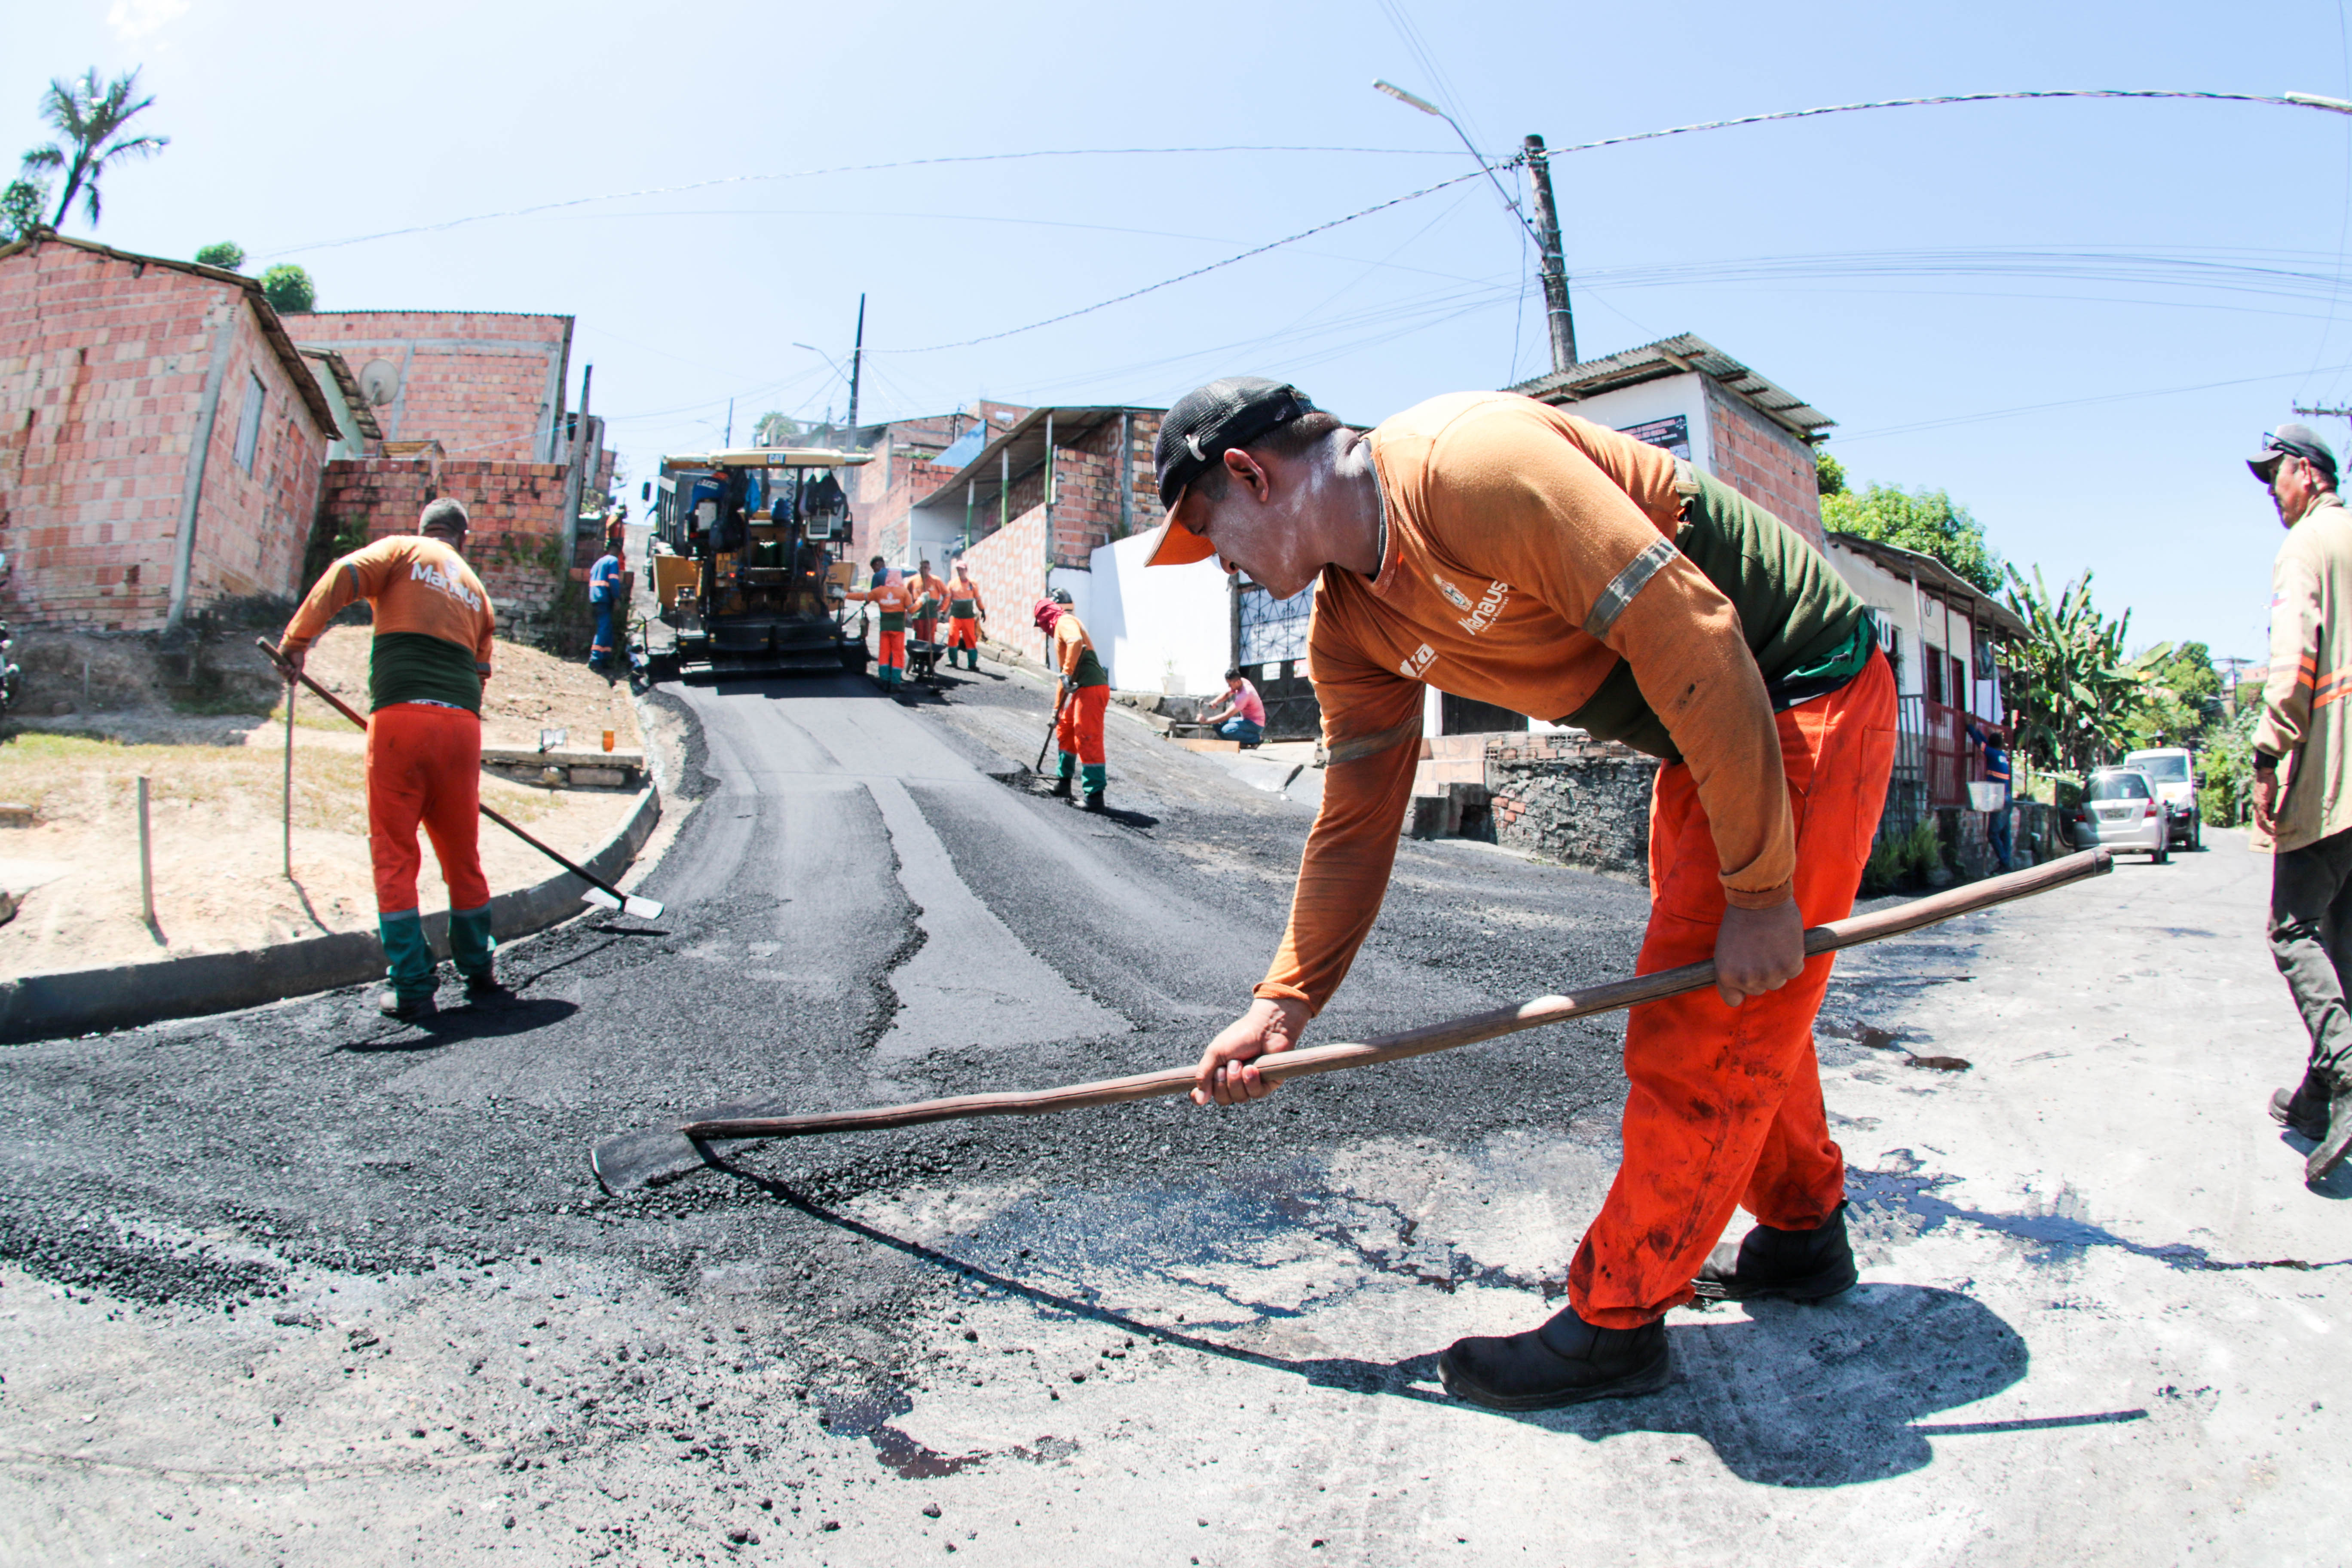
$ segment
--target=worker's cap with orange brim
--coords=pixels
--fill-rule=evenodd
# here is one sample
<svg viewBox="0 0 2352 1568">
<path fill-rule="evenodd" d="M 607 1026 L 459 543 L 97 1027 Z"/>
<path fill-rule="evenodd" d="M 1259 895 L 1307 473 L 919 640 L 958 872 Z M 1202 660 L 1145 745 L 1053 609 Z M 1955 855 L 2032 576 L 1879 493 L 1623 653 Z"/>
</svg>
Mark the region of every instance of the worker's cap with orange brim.
<svg viewBox="0 0 2352 1568">
<path fill-rule="evenodd" d="M 1147 565 L 1185 564 L 1209 558 L 1214 552 L 1213 545 L 1174 520 L 1173 509 L 1186 489 L 1227 451 L 1254 442 L 1272 430 L 1316 409 L 1312 402 L 1294 386 L 1256 376 L 1231 376 L 1211 382 L 1179 399 L 1163 418 L 1155 449 L 1155 477 L 1161 504 L 1171 512 L 1147 557 Z"/>
</svg>

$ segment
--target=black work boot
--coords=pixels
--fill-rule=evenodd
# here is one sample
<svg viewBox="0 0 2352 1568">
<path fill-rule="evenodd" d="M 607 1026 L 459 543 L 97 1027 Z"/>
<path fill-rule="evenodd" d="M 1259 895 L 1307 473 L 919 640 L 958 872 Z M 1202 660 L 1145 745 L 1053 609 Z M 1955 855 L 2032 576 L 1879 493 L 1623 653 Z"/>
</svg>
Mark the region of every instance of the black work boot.
<svg viewBox="0 0 2352 1568">
<path fill-rule="evenodd" d="M 2326 1133 L 2307 1158 L 2305 1174 L 2306 1184 L 2316 1184 L 2332 1173 L 2352 1152 L 2352 1080 L 2337 1079 L 2331 1081 Z"/>
<path fill-rule="evenodd" d="M 1717 1245 L 1692 1283 L 1697 1298 L 1710 1300 L 1745 1300 L 1769 1297 L 1812 1303 L 1836 1295 L 1853 1287 L 1859 1279 L 1843 1216 L 1846 1205 L 1842 1201 L 1828 1220 L 1810 1230 L 1782 1230 L 1759 1224 L 1740 1242 Z"/>
<path fill-rule="evenodd" d="M 1083 809 L 1095 813 L 1100 813 L 1106 810 L 1105 792 L 1101 790 L 1095 790 L 1085 793 L 1083 799 Z"/>
<path fill-rule="evenodd" d="M 2326 1078 L 2315 1069 L 2307 1069 L 2302 1082 L 2294 1090 L 2274 1089 L 2269 1100 L 2269 1111 L 2273 1121 L 2300 1135 L 2316 1142 L 2324 1140 L 2328 1131 L 2328 1086 Z"/>
<path fill-rule="evenodd" d="M 1061 776 L 1046 793 L 1051 797 L 1067 800 L 1072 798 L 1074 791 L 1073 779 L 1068 776 Z"/>
<path fill-rule="evenodd" d="M 374 1002 L 379 1012 L 389 1018 L 404 1021 L 415 1021 L 433 1016 L 438 1011 L 436 997 L 431 994 L 404 996 L 395 989 L 388 988 L 378 994 Z"/>
<path fill-rule="evenodd" d="M 1669 1348 L 1662 1322 L 1656 1320 L 1633 1330 L 1601 1329 L 1585 1323 L 1571 1308 L 1564 1310 L 1537 1330 L 1505 1337 L 1470 1337 L 1458 1341 L 1439 1357 L 1439 1373 L 1445 1390 L 1455 1398 L 1496 1409 L 1514 1411 L 1552 1408 L 1595 1399 L 1638 1396 L 1664 1388 L 1671 1376 Z"/>
<path fill-rule="evenodd" d="M 469 1005 L 497 1007 L 514 1001 L 514 994 L 498 979 L 495 968 L 487 968 L 479 972 L 465 975 L 465 995 Z"/>
</svg>

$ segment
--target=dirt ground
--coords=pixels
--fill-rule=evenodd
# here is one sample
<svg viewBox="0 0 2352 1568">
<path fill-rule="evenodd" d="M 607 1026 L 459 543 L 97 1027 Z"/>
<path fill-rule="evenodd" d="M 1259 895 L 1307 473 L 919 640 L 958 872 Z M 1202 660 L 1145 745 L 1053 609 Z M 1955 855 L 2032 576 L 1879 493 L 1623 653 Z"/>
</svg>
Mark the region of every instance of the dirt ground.
<svg viewBox="0 0 2352 1568">
<path fill-rule="evenodd" d="M 32 826 L 0 827 L 0 887 L 23 900 L 16 917 L 0 929 L 0 978 L 258 946 L 314 934 L 372 928 L 375 911 L 366 833 L 362 735 L 307 691 L 296 705 L 291 880 L 282 873 L 283 712 L 206 717 L 151 704 L 34 722 L 0 742 L 0 802 L 34 807 Z M 527 647 L 500 642 L 484 707 L 485 745 L 535 746 L 541 728 L 567 728 L 572 748 L 596 749 L 606 728 L 624 750 L 642 747 L 627 689 Z M 554 791 L 485 775 L 482 798 L 568 855 L 584 856 L 611 837 L 634 796 L 616 791 Z M 369 632 L 362 626 L 335 626 L 313 651 L 310 674 L 363 710 Z M 554 869 L 543 857 L 487 823 L 480 838 L 484 868 L 495 893 L 535 884 Z M 142 916 L 136 796 L 139 777 L 149 778 L 156 926 Z M 419 893 L 426 911 L 447 907 L 429 844 Z"/>
</svg>

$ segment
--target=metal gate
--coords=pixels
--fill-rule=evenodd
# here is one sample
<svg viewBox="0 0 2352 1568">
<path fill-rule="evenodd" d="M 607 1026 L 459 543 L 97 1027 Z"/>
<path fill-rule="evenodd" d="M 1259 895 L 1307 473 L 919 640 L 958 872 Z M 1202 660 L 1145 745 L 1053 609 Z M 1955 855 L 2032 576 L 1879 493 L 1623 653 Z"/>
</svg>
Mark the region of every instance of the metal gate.
<svg viewBox="0 0 2352 1568">
<path fill-rule="evenodd" d="M 1315 594 L 1314 584 L 1288 600 L 1276 599 L 1262 585 L 1236 579 L 1234 626 L 1234 662 L 1255 684 L 1266 710 L 1267 740 L 1312 740 L 1320 738 L 1320 710 L 1307 672 L 1307 642 Z"/>
</svg>

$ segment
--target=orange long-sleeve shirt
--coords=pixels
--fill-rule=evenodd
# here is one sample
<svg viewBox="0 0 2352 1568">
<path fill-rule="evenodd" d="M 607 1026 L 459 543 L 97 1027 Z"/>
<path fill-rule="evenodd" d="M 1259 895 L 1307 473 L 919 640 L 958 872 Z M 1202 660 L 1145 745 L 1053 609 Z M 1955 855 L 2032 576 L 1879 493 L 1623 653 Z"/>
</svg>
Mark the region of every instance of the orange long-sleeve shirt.
<svg viewBox="0 0 2352 1568">
<path fill-rule="evenodd" d="M 453 547 L 423 534 L 390 535 L 335 561 L 305 597 L 285 632 L 281 645 L 289 653 L 309 647 L 341 610 L 361 598 L 369 601 L 373 618 L 371 692 L 373 707 L 419 698 L 478 710 L 480 683 L 490 676 L 496 617 L 482 584 Z M 467 655 L 471 658 L 471 681 L 467 680 Z"/>
<path fill-rule="evenodd" d="M 1576 712 L 1622 664 L 1688 763 L 1714 833 L 1727 899 L 1742 907 L 1768 907 L 1785 899 L 1796 862 L 1773 706 L 1732 604 L 1673 543 L 1683 500 L 1671 455 L 1522 396 L 1464 393 L 1433 399 L 1383 423 L 1368 437 L 1386 509 L 1386 551 L 1376 579 L 1330 566 L 1321 575 L 1309 637 L 1309 669 L 1322 710 L 1328 765 L 1321 808 L 1304 854 L 1286 934 L 1256 995 L 1297 999 L 1319 1011 L 1341 981 L 1381 907 L 1417 760 L 1425 685 L 1552 721 Z"/>
</svg>

